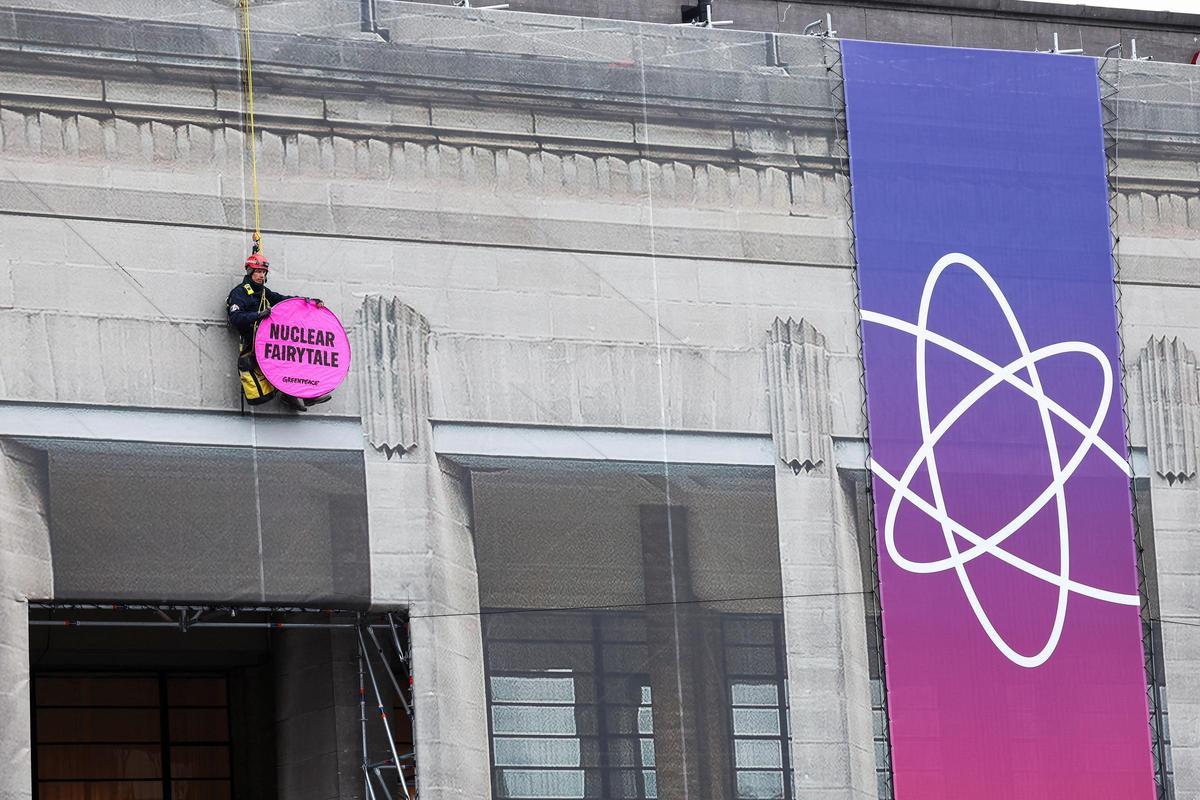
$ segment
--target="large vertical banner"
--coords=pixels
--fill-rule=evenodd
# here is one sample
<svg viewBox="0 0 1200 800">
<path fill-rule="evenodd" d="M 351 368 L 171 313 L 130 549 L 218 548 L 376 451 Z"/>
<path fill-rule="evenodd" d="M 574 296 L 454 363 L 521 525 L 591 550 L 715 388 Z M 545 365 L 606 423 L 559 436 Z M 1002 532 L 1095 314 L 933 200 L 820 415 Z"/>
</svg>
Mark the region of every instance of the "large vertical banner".
<svg viewBox="0 0 1200 800">
<path fill-rule="evenodd" d="M 1126 444 L 1124 436 L 1097 63 L 1087 58 L 845 41 L 843 53 L 895 786 L 898 800 L 1147 800 L 1154 796 Z"/>
</svg>

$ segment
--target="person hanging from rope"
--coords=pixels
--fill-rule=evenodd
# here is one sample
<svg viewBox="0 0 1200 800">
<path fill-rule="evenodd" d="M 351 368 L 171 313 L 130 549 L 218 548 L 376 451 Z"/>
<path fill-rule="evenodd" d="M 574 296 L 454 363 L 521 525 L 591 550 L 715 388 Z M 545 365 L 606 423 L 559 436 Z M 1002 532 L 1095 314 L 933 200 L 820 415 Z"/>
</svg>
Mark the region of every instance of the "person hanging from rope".
<svg viewBox="0 0 1200 800">
<path fill-rule="evenodd" d="M 229 322 L 240 335 L 240 344 L 237 362 L 241 387 L 246 403 L 259 406 L 277 396 L 282 403 L 297 411 L 306 411 L 309 407 L 329 401 L 332 397 L 328 394 L 306 400 L 281 391 L 267 380 L 259 368 L 254 355 L 254 336 L 259 322 L 270 316 L 272 306 L 291 298 L 269 289 L 266 285 L 270 262 L 261 254 L 256 234 L 256 243 L 244 266 L 246 271 L 243 281 L 232 289 L 227 297 L 226 306 Z M 316 298 L 306 298 L 320 308 L 324 307 L 323 301 Z"/>
<path fill-rule="evenodd" d="M 266 287 L 269 264 L 261 252 L 261 215 L 259 191 L 254 104 L 254 89 L 251 48 L 250 0 L 240 0 L 242 23 L 242 56 L 245 115 L 246 123 L 243 127 L 243 139 L 249 156 L 253 215 L 253 248 L 244 265 L 246 271 L 243 281 L 231 290 L 225 302 L 229 321 L 240 335 L 240 345 L 237 363 L 244 400 L 251 405 L 258 405 L 278 396 L 281 402 L 297 411 L 305 411 L 310 407 L 330 400 L 330 393 L 307 399 L 287 394 L 270 383 L 261 370 L 255 355 L 255 335 L 260 322 L 270 316 L 272 306 L 291 298 Z M 323 302 L 315 298 L 304 298 L 319 308 L 324 308 Z"/>
</svg>

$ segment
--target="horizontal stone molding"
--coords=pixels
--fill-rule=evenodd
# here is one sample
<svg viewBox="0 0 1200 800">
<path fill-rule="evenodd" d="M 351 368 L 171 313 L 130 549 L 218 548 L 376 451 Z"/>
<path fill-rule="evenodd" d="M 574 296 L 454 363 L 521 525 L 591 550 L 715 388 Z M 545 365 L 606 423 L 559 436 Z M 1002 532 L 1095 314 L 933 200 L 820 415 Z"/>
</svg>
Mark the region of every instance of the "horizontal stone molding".
<svg viewBox="0 0 1200 800">
<path fill-rule="evenodd" d="M 663 223 L 651 226 L 628 214 L 606 220 L 521 213 L 523 209 L 500 197 L 462 210 L 334 203 L 328 196 L 323 202 L 291 202 L 263 197 L 263 233 L 293 233 L 311 236 L 426 242 L 580 252 L 677 257 L 850 268 L 845 227 L 828 224 L 827 220 L 779 215 L 780 225 L 759 226 L 761 230 L 729 230 L 726 219 L 697 220 L 693 225 Z M 243 230 L 244 199 L 239 186 L 221 194 L 187 193 L 7 180 L 0 170 L 0 215 L 6 214 L 230 230 Z M 284 222 L 273 228 L 271 221 Z"/>
<path fill-rule="evenodd" d="M 462 149 L 542 151 L 564 157 L 576 154 L 599 158 L 610 156 L 625 160 L 678 161 L 695 165 L 714 165 L 730 168 L 836 171 L 840 162 L 829 155 L 832 132 L 792 125 L 692 126 L 664 123 L 644 124 L 629 118 L 579 112 L 574 115 L 500 112 L 481 106 L 450 107 L 433 102 L 395 103 L 381 97 L 339 101 L 288 96 L 256 98 L 256 122 L 261 147 L 298 148 L 301 141 L 330 142 L 374 142 L 376 146 L 438 146 Z M 113 156 L 106 148 L 119 147 L 118 155 L 135 155 L 139 147 L 122 142 L 118 133 L 152 126 L 161 131 L 154 136 L 203 137 L 208 142 L 224 143 L 231 153 L 241 146 L 244 119 L 239 109 L 220 107 L 221 90 L 196 90 L 195 95 L 209 98 L 206 105 L 176 103 L 168 98 L 189 91 L 187 86 L 174 87 L 179 91 L 147 95 L 138 103 L 32 93 L 11 94 L 4 83 L 15 75 L 0 71 L 0 105 L 7 117 L 5 131 L 13 151 L 38 142 L 54 154 L 82 147 L 87 154 Z M 178 151 L 189 152 L 186 142 L 172 147 L 150 136 L 148 151 L 163 159 Z M 195 157 L 202 157 L 207 150 L 201 145 Z M 21 73 L 16 77 L 34 79 L 38 76 Z"/>
<path fill-rule="evenodd" d="M 454 132 L 414 122 L 433 113 L 432 107 L 410 107 L 411 124 L 365 123 L 339 133 L 338 123 L 316 119 L 263 117 L 258 140 L 259 170 L 264 181 L 352 178 L 416 190 L 456 184 L 498 195 L 519 194 L 623 203 L 650 201 L 678 206 L 834 217 L 845 192 L 843 165 L 830 155 L 825 137 L 785 128 L 725 129 L 731 148 L 712 148 L 712 131 L 690 138 L 686 127 L 649 126 L 577 117 L 553 116 L 553 132 L 577 125 L 581 137 L 466 129 Z M 131 169 L 172 167 L 172 173 L 209 174 L 224 183 L 241 178 L 245 141 L 238 117 L 216 111 L 142 114 L 121 117 L 94 105 L 89 110 L 47 109 L 44 98 L 3 96 L 6 74 L 0 71 L 0 155 L 8 159 L 40 161 L 68 159 L 84 164 L 106 164 Z M 1175 177 L 1136 181 L 1124 177 L 1114 200 L 1122 235 L 1200 241 L 1200 176 L 1179 173 Z M 617 143 L 611 126 L 628 128 L 628 142 Z M 374 110 L 384 116 L 401 113 L 383 102 Z M 482 111 L 475 111 L 480 124 L 491 118 Z M 540 116 L 532 115 L 529 124 L 537 128 Z"/>
<path fill-rule="evenodd" d="M 0 337 L 13 344 L 0 352 L 0 397 L 7 401 L 55 402 L 155 408 L 232 410 L 239 408 L 239 387 L 236 368 L 237 338 L 224 319 L 200 322 L 167 317 L 139 318 L 45 312 L 0 306 Z M 356 384 L 349 380 L 335 393 L 333 401 L 314 413 L 344 415 L 357 412 Z M 222 309 L 220 295 L 213 298 L 214 308 Z"/>
<path fill-rule="evenodd" d="M 1169 236 L 1173 235 L 1200 241 L 1200 176 L 1193 176 L 1190 181 L 1180 180 L 1168 187 L 1140 189 L 1125 187 L 1114 196 L 1122 235 L 1143 233 Z"/>
</svg>

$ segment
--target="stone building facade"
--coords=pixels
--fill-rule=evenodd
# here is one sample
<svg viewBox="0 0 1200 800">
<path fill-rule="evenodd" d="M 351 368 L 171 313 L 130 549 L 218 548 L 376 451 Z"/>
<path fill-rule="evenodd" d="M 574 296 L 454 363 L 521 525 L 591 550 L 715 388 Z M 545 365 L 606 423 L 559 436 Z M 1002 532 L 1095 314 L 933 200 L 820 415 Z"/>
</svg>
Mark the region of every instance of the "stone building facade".
<svg viewBox="0 0 1200 800">
<path fill-rule="evenodd" d="M 48 797 L 36 676 L 74 670 L 237 671 L 236 687 L 273 696 L 271 708 L 235 713 L 233 745 L 257 759 L 227 790 L 240 797 L 362 798 L 353 646 L 339 633 L 285 632 L 269 642 L 216 639 L 182 655 L 175 645 L 43 628 L 58 603 L 99 602 L 399 610 L 409 617 L 420 797 L 559 796 L 736 796 L 735 787 L 802 798 L 889 798 L 869 521 L 865 509 L 865 425 L 837 39 L 798 35 L 786 13 L 814 15 L 799 4 L 741 3 L 764 30 L 722 30 L 380 1 L 309 0 L 254 3 L 254 81 L 264 245 L 275 289 L 325 300 L 356 340 L 353 374 L 332 402 L 300 419 L 275 411 L 239 412 L 234 340 L 221 305 L 247 254 L 249 182 L 237 12 L 219 0 L 95 1 L 84 15 L 67 3 L 0 0 L 0 673 L 0 798 Z M 1188 64 L 1103 60 L 1126 392 L 1148 595 L 1147 641 L 1162 749 L 1169 742 L 1175 798 L 1200 798 L 1200 544 L 1200 372 L 1200 71 Z M 1048 23 L 931 6 L 947 28 L 874 22 L 882 12 L 864 4 L 832 8 L 870 36 L 1030 50 L 1017 32 Z M 1183 62 L 1196 18 L 1170 17 L 1170 26 L 1097 18 L 1085 24 L 1088 53 L 1138 27 Z M 576 654 L 605 702 L 536 677 Z M 554 728 L 571 702 L 608 720 L 599 732 Z M 738 726 L 770 707 L 777 723 Z M 540 741 L 570 732 L 568 750 Z"/>
</svg>

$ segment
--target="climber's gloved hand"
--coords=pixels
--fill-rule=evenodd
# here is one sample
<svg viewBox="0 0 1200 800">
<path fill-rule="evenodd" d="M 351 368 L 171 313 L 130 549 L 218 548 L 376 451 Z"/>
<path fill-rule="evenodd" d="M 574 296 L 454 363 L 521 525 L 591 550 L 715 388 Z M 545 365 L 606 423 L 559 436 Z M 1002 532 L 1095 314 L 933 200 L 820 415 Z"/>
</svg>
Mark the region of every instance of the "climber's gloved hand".
<svg viewBox="0 0 1200 800">
<path fill-rule="evenodd" d="M 258 312 L 257 317 L 258 322 L 267 318 L 271 315 L 271 309 L 268 308 L 262 311 Z"/>
<path fill-rule="evenodd" d="M 323 308 L 326 306 L 321 299 L 313 297 L 309 297 L 311 298 L 306 298 L 308 301 L 316 305 L 317 308 Z"/>
</svg>

